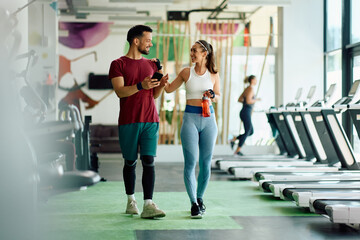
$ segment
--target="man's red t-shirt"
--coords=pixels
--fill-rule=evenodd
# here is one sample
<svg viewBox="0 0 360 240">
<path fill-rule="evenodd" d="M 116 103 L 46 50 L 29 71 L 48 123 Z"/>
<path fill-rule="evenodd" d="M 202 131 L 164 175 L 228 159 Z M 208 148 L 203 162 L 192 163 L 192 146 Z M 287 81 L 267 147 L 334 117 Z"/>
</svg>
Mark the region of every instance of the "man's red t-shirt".
<svg viewBox="0 0 360 240">
<path fill-rule="evenodd" d="M 155 102 L 153 96 L 153 89 L 146 90 L 144 89 L 128 97 L 120 98 L 120 110 L 118 122 L 119 125 L 123 125 L 132 123 L 147 122 L 159 122 L 158 114 L 155 106 Z M 112 61 L 109 72 L 109 79 L 122 76 L 124 79 L 124 86 L 129 86 L 134 85 L 144 80 L 148 76 L 152 76 L 157 70 L 155 63 L 147 59 L 143 58 L 136 60 L 123 56 L 118 59 Z"/>
</svg>

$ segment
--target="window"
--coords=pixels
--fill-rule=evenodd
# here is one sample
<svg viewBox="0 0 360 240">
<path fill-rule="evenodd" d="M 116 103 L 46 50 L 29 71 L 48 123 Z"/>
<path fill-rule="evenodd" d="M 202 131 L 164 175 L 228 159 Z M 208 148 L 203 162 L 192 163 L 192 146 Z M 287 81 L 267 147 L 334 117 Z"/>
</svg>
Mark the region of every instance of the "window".
<svg viewBox="0 0 360 240">
<path fill-rule="evenodd" d="M 326 54 L 326 80 L 327 78 L 326 85 L 326 90 L 328 89 L 330 85 L 335 83 L 336 84 L 336 88 L 332 99 L 336 101 L 342 97 L 342 68 L 341 64 L 342 56 L 341 50 L 339 50 Z"/>
<path fill-rule="evenodd" d="M 356 43 L 360 42 L 360 16 L 359 12 L 360 6 L 360 0 L 352 0 L 351 3 L 351 43 Z"/>
<path fill-rule="evenodd" d="M 342 1 L 340 0 L 327 0 L 326 17 L 327 26 L 326 27 L 326 51 L 328 52 L 337 49 L 341 48 L 342 38 L 341 36 L 342 32 L 341 22 L 342 18 L 341 14 L 342 12 Z"/>
<path fill-rule="evenodd" d="M 360 55 L 353 57 L 353 64 L 352 68 L 353 76 L 353 82 L 360 79 Z M 355 153 L 360 154 L 360 141 L 358 133 L 356 130 L 355 126 L 353 124 L 353 133 L 354 149 Z"/>
<path fill-rule="evenodd" d="M 324 39 L 325 83 L 325 87 L 329 86 L 333 83 L 337 83 L 337 89 L 335 94 L 337 99 L 349 91 L 353 81 L 360 79 L 360 27 L 359 29 L 360 16 L 359 12 L 360 6 L 360 0 L 324 0 Z M 349 114 L 344 114 L 338 119 L 341 121 L 348 136 L 352 136 L 351 141 L 356 152 L 360 153 L 360 143 L 358 134 L 355 129 L 351 124 L 351 120 Z"/>
<path fill-rule="evenodd" d="M 353 81 L 358 80 L 360 79 L 360 55 L 353 57 Z"/>
<path fill-rule="evenodd" d="M 275 74 L 276 62 L 275 55 L 269 54 L 267 57 L 266 63 L 262 79 L 260 84 L 260 78 L 262 66 L 264 59 L 264 55 L 249 55 L 248 64 L 247 75 L 254 75 L 257 77 L 258 83 L 255 87 L 255 95 L 258 90 L 258 97 L 262 99 L 255 104 L 252 116 L 252 123 L 256 130 L 252 136 L 248 138 L 246 143 L 249 145 L 264 144 L 273 137 L 269 124 L 263 124 L 267 122 L 267 117 L 263 110 L 275 105 Z M 229 138 L 236 136 L 244 131 L 244 128 L 240 120 L 239 114 L 242 108 L 242 104 L 238 102 L 239 96 L 247 85 L 244 84 L 244 68 L 246 61 L 246 55 L 238 55 L 234 54 L 232 62 L 232 71 L 231 75 L 236 77 L 232 77 L 231 96 L 230 106 L 229 109 L 231 109 L 229 119 Z"/>
</svg>

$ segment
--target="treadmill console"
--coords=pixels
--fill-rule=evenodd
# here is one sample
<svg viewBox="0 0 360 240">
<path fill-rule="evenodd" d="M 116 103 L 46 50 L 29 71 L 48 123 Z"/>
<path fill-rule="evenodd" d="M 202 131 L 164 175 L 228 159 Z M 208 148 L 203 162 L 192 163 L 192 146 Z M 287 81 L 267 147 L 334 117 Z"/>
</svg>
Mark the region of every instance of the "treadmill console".
<svg viewBox="0 0 360 240">
<path fill-rule="evenodd" d="M 333 106 L 338 105 L 344 105 L 350 103 L 352 99 L 352 96 L 346 96 L 348 97 L 343 97 L 339 100 L 335 102 Z"/>
<path fill-rule="evenodd" d="M 313 105 L 312 103 L 311 107 L 323 107 L 323 106 L 325 102 L 322 100 L 318 100 L 320 101 L 316 101 Z"/>
<path fill-rule="evenodd" d="M 360 80 L 356 80 L 353 84 L 348 94 L 348 96 L 342 98 L 336 102 L 334 103 L 333 107 L 346 105 L 346 106 L 352 101 L 354 96 L 357 92 L 360 85 Z"/>
<path fill-rule="evenodd" d="M 326 104 L 333 94 L 335 90 L 336 84 L 331 84 L 325 95 L 323 100 L 319 100 L 312 104 L 311 107 L 324 107 L 325 103 Z"/>
</svg>

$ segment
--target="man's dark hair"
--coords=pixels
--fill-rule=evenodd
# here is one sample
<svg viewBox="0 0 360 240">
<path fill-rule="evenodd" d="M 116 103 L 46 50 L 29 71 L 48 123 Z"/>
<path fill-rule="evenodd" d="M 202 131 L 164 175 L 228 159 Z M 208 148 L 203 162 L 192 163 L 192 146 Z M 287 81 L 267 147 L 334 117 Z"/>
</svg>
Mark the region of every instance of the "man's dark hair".
<svg viewBox="0 0 360 240">
<path fill-rule="evenodd" d="M 127 34 L 127 40 L 129 43 L 131 45 L 134 39 L 135 38 L 139 38 L 143 36 L 143 32 L 152 32 L 152 30 L 149 26 L 143 25 L 136 25 L 129 29 L 128 33 Z"/>
</svg>

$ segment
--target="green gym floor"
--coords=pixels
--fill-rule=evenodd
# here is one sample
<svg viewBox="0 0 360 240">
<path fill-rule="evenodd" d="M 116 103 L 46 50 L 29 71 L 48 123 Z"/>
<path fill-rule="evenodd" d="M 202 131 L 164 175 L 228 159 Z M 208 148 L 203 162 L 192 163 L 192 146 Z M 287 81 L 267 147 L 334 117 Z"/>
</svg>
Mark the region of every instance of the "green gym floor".
<svg viewBox="0 0 360 240">
<path fill-rule="evenodd" d="M 183 163 L 156 163 L 156 176 L 155 191 L 153 200 L 167 215 L 164 219 L 150 220 L 142 219 L 138 216 L 132 216 L 124 214 L 127 201 L 122 180 L 122 160 L 104 157 L 101 159 L 100 174 L 109 181 L 99 183 L 84 190 L 60 194 L 50 198 L 39 206 L 39 230 L 44 239 L 97 239 L 112 240 L 116 239 L 127 240 L 158 240 L 167 239 L 176 240 L 193 239 L 200 240 L 231 239 L 354 239 L 360 239 L 360 232 L 346 226 L 332 223 L 325 217 L 309 213 L 304 209 L 296 207 L 294 203 L 277 199 L 259 190 L 256 184 L 250 181 L 236 181 L 228 174 L 214 170 L 204 198 L 207 209 L 206 214 L 202 219 L 190 219 L 190 204 L 185 189 L 182 176 Z M 136 197 L 140 211 L 142 210 L 141 164 L 138 164 L 137 169 Z"/>
</svg>

